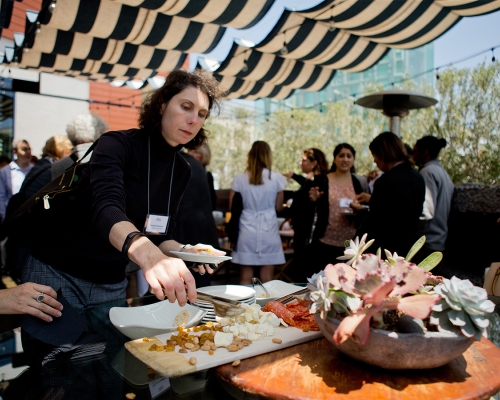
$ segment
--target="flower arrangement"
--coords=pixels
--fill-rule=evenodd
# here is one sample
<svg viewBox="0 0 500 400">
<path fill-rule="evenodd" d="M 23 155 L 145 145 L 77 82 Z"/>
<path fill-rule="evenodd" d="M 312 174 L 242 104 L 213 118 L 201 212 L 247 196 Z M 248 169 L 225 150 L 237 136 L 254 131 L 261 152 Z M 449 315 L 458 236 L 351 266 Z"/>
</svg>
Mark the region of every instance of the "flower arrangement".
<svg viewBox="0 0 500 400">
<path fill-rule="evenodd" d="M 443 255 L 438 252 L 432 254 L 418 265 L 410 261 L 426 241 L 424 236 L 411 248 L 406 258 L 385 250 L 386 259 L 382 259 L 380 248 L 376 255 L 364 253 L 374 241 L 366 242 L 367 234 L 360 239 L 347 241 L 344 256 L 338 258 L 346 263 L 328 264 L 324 270 L 310 278 L 311 300 L 310 313 L 320 312 L 323 319 L 328 315 L 341 321 L 333 336 L 334 343 L 340 344 L 351 338 L 364 345 L 368 339 L 371 327 L 404 332 L 404 324 L 399 323 L 406 318 L 421 326 L 423 330 L 460 333 L 476 340 L 487 336 L 486 329 L 489 323 L 486 315 L 494 311 L 494 303 L 488 300 L 486 290 L 472 285 L 469 280 L 461 280 L 455 277 L 448 279 L 432 275 L 429 271 L 441 261 Z"/>
</svg>

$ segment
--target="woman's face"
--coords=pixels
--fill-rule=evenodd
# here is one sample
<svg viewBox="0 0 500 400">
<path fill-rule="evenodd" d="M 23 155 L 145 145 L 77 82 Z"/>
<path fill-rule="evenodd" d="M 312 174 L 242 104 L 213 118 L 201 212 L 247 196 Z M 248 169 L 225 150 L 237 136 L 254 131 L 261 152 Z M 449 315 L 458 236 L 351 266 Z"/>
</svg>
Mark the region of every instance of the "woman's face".
<svg viewBox="0 0 500 400">
<path fill-rule="evenodd" d="M 344 148 L 341 149 L 341 150 L 334 159 L 334 162 L 337 168 L 337 171 L 342 172 L 349 172 L 351 169 L 354 163 L 354 156 L 350 149 Z"/>
<path fill-rule="evenodd" d="M 307 174 L 313 171 L 316 166 L 317 166 L 317 160 L 311 161 L 304 153 L 300 162 L 301 167 L 303 172 Z"/>
<path fill-rule="evenodd" d="M 193 86 L 189 86 L 171 98 L 169 102 L 162 107 L 162 114 L 161 127 L 162 135 L 168 144 L 173 147 L 186 144 L 196 136 L 202 127 L 209 113 L 209 101 L 208 96 L 199 89 Z"/>
</svg>

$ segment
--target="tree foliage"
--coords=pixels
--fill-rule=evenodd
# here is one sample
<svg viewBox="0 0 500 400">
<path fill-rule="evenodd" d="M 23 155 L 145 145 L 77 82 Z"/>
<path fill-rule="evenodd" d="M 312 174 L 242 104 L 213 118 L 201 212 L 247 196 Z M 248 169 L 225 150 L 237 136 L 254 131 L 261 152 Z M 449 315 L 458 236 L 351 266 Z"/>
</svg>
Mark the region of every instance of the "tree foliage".
<svg viewBox="0 0 500 400">
<path fill-rule="evenodd" d="M 213 155 L 210 170 L 218 175 L 221 188 L 228 188 L 236 174 L 246 168 L 246 157 L 253 141 L 258 139 L 267 141 L 273 150 L 273 170 L 283 172 L 291 171 L 300 173 L 299 161 L 305 148 L 316 147 L 324 151 L 330 164 L 333 160 L 332 150 L 338 143 L 347 142 L 357 150 L 355 165 L 358 173 L 366 174 L 375 167 L 368 146 L 372 139 L 380 133 L 388 129 L 388 118 L 382 115 L 380 110 L 367 109 L 356 105 L 351 100 L 322 105 L 322 113 L 316 110 L 298 109 L 274 112 L 264 123 L 255 124 L 256 115 L 242 109 L 235 109 L 234 118 L 214 119 L 206 124 L 211 133 L 210 144 Z M 441 73 L 434 89 L 427 87 L 415 88 L 410 80 L 399 88 L 419 91 L 439 99 L 435 107 L 412 111 L 401 121 L 401 136 L 403 141 L 413 147 L 417 139 L 428 134 L 446 138 L 448 145 L 440 154 L 441 162 L 455 183 L 472 181 L 498 185 L 500 173 L 500 139 L 499 135 L 500 117 L 500 62 L 487 65 L 482 64 L 473 69 L 450 69 Z M 370 93 L 381 89 L 374 86 L 369 88 Z M 290 183 L 289 188 L 295 189 L 294 183 Z"/>
</svg>

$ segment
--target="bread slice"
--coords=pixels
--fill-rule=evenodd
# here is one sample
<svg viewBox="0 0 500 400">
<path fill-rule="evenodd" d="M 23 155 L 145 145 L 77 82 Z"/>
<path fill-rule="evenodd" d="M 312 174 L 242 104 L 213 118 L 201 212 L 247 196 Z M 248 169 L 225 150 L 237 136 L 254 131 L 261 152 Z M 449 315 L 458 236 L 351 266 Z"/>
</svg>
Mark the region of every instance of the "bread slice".
<svg viewBox="0 0 500 400">
<path fill-rule="evenodd" d="M 189 318 L 189 311 L 187 310 L 183 310 L 175 317 L 174 322 L 174 326 L 184 326 L 187 322 Z"/>
</svg>

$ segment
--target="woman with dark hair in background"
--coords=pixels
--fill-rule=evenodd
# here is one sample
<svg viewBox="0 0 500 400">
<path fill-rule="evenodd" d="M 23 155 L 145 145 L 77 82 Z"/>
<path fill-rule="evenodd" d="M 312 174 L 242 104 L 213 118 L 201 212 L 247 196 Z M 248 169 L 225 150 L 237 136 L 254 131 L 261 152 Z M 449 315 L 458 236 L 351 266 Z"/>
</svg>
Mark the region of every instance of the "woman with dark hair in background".
<svg viewBox="0 0 500 400">
<path fill-rule="evenodd" d="M 292 178 L 302 186 L 293 194 L 293 201 L 290 210 L 290 217 L 294 232 L 293 244 L 294 252 L 294 257 L 299 257 L 310 241 L 315 212 L 315 205 L 309 200 L 309 190 L 314 184 L 315 177 L 321 174 L 326 174 L 328 171 L 328 165 L 324 153 L 320 150 L 316 148 L 304 149 L 300 163 L 302 171 L 307 176 L 298 175 L 292 172 L 282 174 L 288 179 Z"/>
<path fill-rule="evenodd" d="M 277 217 L 276 213 L 283 209 L 284 188 L 287 180 L 280 174 L 271 171 L 272 163 L 272 154 L 270 146 L 265 141 L 255 141 L 248 155 L 246 172 L 237 174 L 232 184 L 229 199 L 230 209 L 236 193 L 240 193 L 242 200 L 242 210 L 239 222 L 239 232 L 236 247 L 232 254 L 234 263 L 240 264 L 240 284 L 250 284 L 254 275 L 254 266 L 259 267 L 260 281 L 265 282 L 272 280 L 274 276 L 274 265 L 284 264 L 285 260 L 280 237 L 278 231 Z"/>
<path fill-rule="evenodd" d="M 448 229 L 448 219 L 450 211 L 452 198 L 454 190 L 454 186 L 449 176 L 443 168 L 437 158 L 441 149 L 445 147 L 447 143 L 444 138 L 439 139 L 433 136 L 426 136 L 416 141 L 414 147 L 412 156 L 414 161 L 420 169 L 419 171 L 425 180 L 426 188 L 426 196 L 424 206 L 424 216 L 426 223 L 420 230 L 420 234 L 426 236 L 426 241 L 424 246 L 417 255 L 419 262 L 433 252 L 437 251 L 444 252 Z"/>
<path fill-rule="evenodd" d="M 304 271 L 307 277 L 323 268 L 329 263 L 336 263 L 339 256 L 343 255 L 345 241 L 352 238 L 355 233 L 355 226 L 354 219 L 342 214 L 350 210 L 349 205 L 362 190 L 361 184 L 354 174 L 355 149 L 349 144 L 341 143 L 335 147 L 333 154 L 334 158 L 330 172 L 325 175 L 320 175 L 315 178 L 314 185 L 309 191 L 310 200 L 317 204 L 317 220 L 311 245 L 305 251 L 312 262 L 313 270 L 310 261 L 307 267 L 308 271 Z"/>
<path fill-rule="evenodd" d="M 418 237 L 417 231 L 425 195 L 425 182 L 421 175 L 412 168 L 412 164 L 405 149 L 404 144 L 400 138 L 391 132 L 384 132 L 379 135 L 370 143 L 369 148 L 379 169 L 385 173 L 375 181 L 373 196 L 362 192 L 350 206 L 358 210 L 362 210 L 362 203 L 369 204 L 370 209 L 366 218 L 357 232 L 358 236 L 368 233 L 368 240 L 375 239 L 375 243 L 372 247 L 374 252 L 379 248 L 386 249 L 404 257 Z"/>
</svg>

